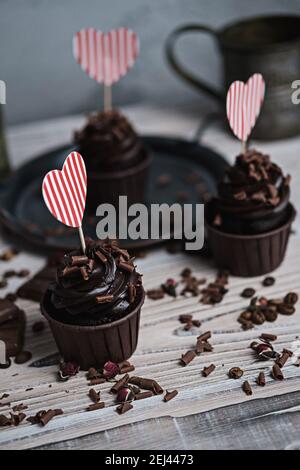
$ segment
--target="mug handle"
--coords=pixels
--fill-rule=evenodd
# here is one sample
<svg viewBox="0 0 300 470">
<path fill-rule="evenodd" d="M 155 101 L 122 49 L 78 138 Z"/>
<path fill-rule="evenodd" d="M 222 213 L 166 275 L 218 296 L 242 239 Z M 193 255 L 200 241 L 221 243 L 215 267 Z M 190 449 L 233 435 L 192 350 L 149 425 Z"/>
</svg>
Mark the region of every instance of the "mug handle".
<svg viewBox="0 0 300 470">
<path fill-rule="evenodd" d="M 177 41 L 181 35 L 188 33 L 199 32 L 208 33 L 214 36 L 214 37 L 218 37 L 216 31 L 209 27 L 204 25 L 191 24 L 187 24 L 176 29 L 167 37 L 165 48 L 166 57 L 171 67 L 175 73 L 198 89 L 208 94 L 213 98 L 219 102 L 224 102 L 224 97 L 223 93 L 201 80 L 197 78 L 192 74 L 184 69 L 180 64 L 176 56 L 175 51 L 175 46 Z"/>
</svg>

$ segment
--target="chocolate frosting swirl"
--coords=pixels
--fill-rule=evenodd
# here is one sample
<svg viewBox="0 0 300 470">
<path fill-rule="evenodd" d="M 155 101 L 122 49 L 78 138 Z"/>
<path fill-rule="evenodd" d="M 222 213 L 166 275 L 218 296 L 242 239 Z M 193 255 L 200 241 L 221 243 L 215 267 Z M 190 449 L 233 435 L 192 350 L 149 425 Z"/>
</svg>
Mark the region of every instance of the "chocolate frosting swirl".
<svg viewBox="0 0 300 470">
<path fill-rule="evenodd" d="M 125 169 L 137 163 L 141 157 L 141 152 L 143 145 L 141 140 L 127 119 L 118 112 L 114 111 L 97 113 L 89 115 L 87 124 L 82 130 L 75 132 L 74 139 L 79 146 L 82 153 L 86 159 L 87 169 L 92 172 L 102 170 L 108 171 L 117 169 Z"/>
<path fill-rule="evenodd" d="M 57 280 L 50 287 L 52 305 L 64 315 L 75 317 L 80 323 L 92 320 L 103 322 L 100 320 L 112 321 L 123 316 L 135 301 L 138 290 L 141 286 L 141 277 L 136 271 L 128 252 L 119 248 L 116 242 L 96 242 L 88 239 L 86 253 L 85 257 L 79 251 L 75 251 L 65 256 L 57 271 Z"/>
<path fill-rule="evenodd" d="M 219 183 L 218 190 L 218 196 L 214 199 L 212 203 L 215 213 L 215 219 L 214 224 L 220 226 L 224 229 L 233 232 L 246 233 L 248 227 L 250 231 L 258 232 L 270 229 L 278 225 L 285 215 L 285 210 L 288 204 L 290 192 L 289 186 L 290 180 L 290 176 L 285 177 L 280 167 L 271 161 L 269 156 L 261 153 L 254 149 L 250 149 L 244 154 L 237 156 L 234 165 L 229 168 L 223 181 Z M 261 219 L 265 219 L 263 224 Z"/>
</svg>

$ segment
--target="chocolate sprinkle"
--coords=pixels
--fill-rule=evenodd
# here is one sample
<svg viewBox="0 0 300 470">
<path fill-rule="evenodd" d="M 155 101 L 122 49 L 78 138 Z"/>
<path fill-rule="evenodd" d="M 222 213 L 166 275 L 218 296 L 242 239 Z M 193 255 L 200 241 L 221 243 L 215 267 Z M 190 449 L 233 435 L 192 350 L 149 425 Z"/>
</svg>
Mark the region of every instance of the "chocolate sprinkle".
<svg viewBox="0 0 300 470">
<path fill-rule="evenodd" d="M 203 377 L 207 377 L 215 370 L 216 366 L 213 364 L 209 365 L 211 366 L 204 367 L 202 371 L 202 375 Z"/>
<path fill-rule="evenodd" d="M 246 395 L 250 396 L 251 395 L 253 394 L 252 389 L 248 381 L 246 381 L 242 384 L 242 388 Z"/>
<path fill-rule="evenodd" d="M 178 395 L 178 391 L 176 390 L 170 391 L 166 390 L 166 393 L 164 397 L 164 401 L 167 402 L 171 400 L 176 396 Z"/>
<path fill-rule="evenodd" d="M 272 371 L 272 375 L 275 380 L 280 380 L 280 381 L 284 379 L 283 373 L 282 373 L 281 369 L 278 364 L 275 363 L 273 366 Z"/>
<path fill-rule="evenodd" d="M 189 350 L 184 354 L 182 355 L 180 360 L 182 365 L 185 366 L 187 366 L 196 356 L 196 354 L 194 350 Z"/>
</svg>

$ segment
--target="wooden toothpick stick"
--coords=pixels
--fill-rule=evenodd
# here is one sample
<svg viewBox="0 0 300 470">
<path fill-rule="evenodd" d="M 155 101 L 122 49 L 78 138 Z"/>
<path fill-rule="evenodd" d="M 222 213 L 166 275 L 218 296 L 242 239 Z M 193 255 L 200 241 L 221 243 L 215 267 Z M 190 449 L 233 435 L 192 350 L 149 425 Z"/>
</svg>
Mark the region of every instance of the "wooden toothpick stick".
<svg viewBox="0 0 300 470">
<path fill-rule="evenodd" d="M 112 110 L 112 87 L 108 85 L 104 85 L 104 111 L 107 112 Z"/>
<path fill-rule="evenodd" d="M 86 252 L 86 246 L 83 232 L 82 227 L 81 225 L 79 228 L 78 226 L 79 235 L 82 248 L 83 254 L 87 253 Z"/>
</svg>

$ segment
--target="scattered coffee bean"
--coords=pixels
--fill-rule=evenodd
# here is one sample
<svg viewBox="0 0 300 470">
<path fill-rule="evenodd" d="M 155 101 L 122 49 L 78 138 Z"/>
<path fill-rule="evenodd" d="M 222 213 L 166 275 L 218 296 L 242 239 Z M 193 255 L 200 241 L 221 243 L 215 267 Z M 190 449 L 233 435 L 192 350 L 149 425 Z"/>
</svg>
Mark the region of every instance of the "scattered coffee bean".
<svg viewBox="0 0 300 470">
<path fill-rule="evenodd" d="M 167 281 L 161 285 L 162 290 L 168 295 L 172 297 L 176 297 L 177 295 L 176 290 L 177 284 L 175 280 L 173 279 L 167 279 Z"/>
<path fill-rule="evenodd" d="M 233 379 L 238 379 L 243 376 L 244 371 L 238 367 L 234 367 L 230 369 L 228 373 L 229 377 Z"/>
<path fill-rule="evenodd" d="M 8 270 L 4 272 L 3 277 L 7 279 L 8 279 L 15 276 L 16 275 L 16 271 L 14 270 Z"/>
<path fill-rule="evenodd" d="M 284 297 L 284 302 L 285 304 L 294 305 L 298 302 L 298 297 L 297 293 L 291 292 Z"/>
<path fill-rule="evenodd" d="M 267 277 L 263 279 L 265 280 L 262 281 L 262 285 L 265 287 L 273 286 L 275 283 L 275 278 L 270 276 Z"/>
<path fill-rule="evenodd" d="M 289 304 L 284 303 L 280 305 L 278 305 L 277 309 L 280 314 L 288 316 L 293 315 L 295 312 L 295 308 L 294 306 Z"/>
<path fill-rule="evenodd" d="M 192 273 L 192 270 L 189 268 L 184 268 L 182 272 L 181 273 L 181 277 L 186 278 L 190 277 Z"/>
<path fill-rule="evenodd" d="M 254 296 L 255 294 L 255 289 L 251 288 L 246 288 L 242 291 L 241 296 L 245 298 L 250 298 Z"/>
<path fill-rule="evenodd" d="M 30 272 L 28 269 L 24 269 L 20 270 L 17 274 L 18 277 L 23 278 L 29 276 Z"/>
<path fill-rule="evenodd" d="M 3 280 L 0 280 L 0 289 L 2 288 L 6 288 L 8 284 L 8 283 L 5 279 L 1 279 Z"/>
</svg>

